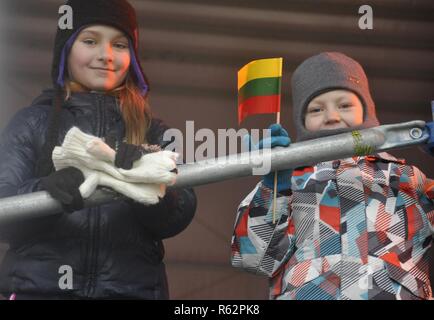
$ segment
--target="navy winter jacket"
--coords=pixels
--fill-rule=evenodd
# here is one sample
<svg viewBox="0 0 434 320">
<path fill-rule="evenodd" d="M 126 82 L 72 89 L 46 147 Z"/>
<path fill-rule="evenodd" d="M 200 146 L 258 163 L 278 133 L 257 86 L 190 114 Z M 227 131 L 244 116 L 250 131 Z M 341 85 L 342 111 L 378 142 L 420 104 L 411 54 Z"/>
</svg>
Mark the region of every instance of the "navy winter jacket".
<svg viewBox="0 0 434 320">
<path fill-rule="evenodd" d="M 29 297 L 36 296 L 74 298 L 113 298 L 168 299 L 168 291 L 165 268 L 163 262 L 164 250 L 162 239 L 174 236 L 186 228 L 193 218 L 196 207 L 196 196 L 191 188 L 168 189 L 165 197 L 157 205 L 145 206 L 128 199 L 91 208 L 86 208 L 71 214 L 63 213 L 51 216 L 16 221 L 0 224 L 0 241 L 7 242 L 10 247 L 0 267 L 0 293 L 7 295 L 13 293 Z M 0 144 L 0 198 L 41 191 L 40 178 L 36 177 L 34 170 L 36 162 L 41 153 L 45 140 L 53 93 L 52 89 L 44 91 L 29 107 L 19 110 L 2 134 Z M 97 93 L 73 93 L 71 98 L 62 104 L 58 145 L 62 143 L 65 134 L 73 125 L 85 132 L 100 137 L 115 136 L 121 141 L 124 135 L 124 123 L 115 97 Z M 161 145 L 163 132 L 168 128 L 159 120 L 153 119 L 147 135 L 148 143 Z M 59 289 L 59 281 L 63 274 L 58 272 L 61 266 L 71 266 L 73 289 Z"/>
</svg>

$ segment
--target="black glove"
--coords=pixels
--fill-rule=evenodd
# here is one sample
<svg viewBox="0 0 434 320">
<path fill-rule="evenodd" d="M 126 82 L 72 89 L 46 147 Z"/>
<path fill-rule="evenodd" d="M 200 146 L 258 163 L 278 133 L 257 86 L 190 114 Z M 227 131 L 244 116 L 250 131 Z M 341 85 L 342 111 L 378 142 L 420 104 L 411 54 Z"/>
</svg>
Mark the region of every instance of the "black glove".
<svg viewBox="0 0 434 320">
<path fill-rule="evenodd" d="M 142 148 L 139 146 L 131 144 L 128 144 L 124 142 L 120 144 L 116 153 L 115 160 L 115 166 L 122 169 L 129 170 L 132 168 L 134 161 L 135 161 L 141 158 L 142 154 Z"/>
<path fill-rule="evenodd" d="M 83 199 L 80 193 L 79 188 L 85 179 L 83 173 L 78 169 L 74 167 L 68 167 L 52 173 L 48 176 L 41 179 L 41 185 L 52 197 L 61 202 L 65 211 L 71 213 L 84 207 Z"/>
</svg>

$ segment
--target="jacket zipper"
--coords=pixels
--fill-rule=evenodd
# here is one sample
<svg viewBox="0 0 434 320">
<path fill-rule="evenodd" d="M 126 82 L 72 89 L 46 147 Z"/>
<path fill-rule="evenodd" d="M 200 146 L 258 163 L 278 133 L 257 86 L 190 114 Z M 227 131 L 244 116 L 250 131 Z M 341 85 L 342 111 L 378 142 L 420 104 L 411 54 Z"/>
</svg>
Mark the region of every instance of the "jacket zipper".
<svg viewBox="0 0 434 320">
<path fill-rule="evenodd" d="M 100 229 L 99 231 L 100 219 L 100 207 L 95 207 L 90 209 L 89 224 L 91 232 L 90 255 L 90 261 L 88 265 L 88 272 L 89 276 L 87 284 L 87 296 L 90 297 L 94 293 L 96 284 L 98 257 Z M 104 108 L 102 105 L 103 97 L 96 93 L 97 105 L 97 136 L 102 137 L 104 129 L 104 121 L 105 123 L 104 114 Z"/>
<path fill-rule="evenodd" d="M 90 295 L 91 287 L 93 279 L 92 280 L 91 270 L 93 261 L 92 256 L 93 258 L 94 242 L 94 215 L 93 208 L 89 208 L 88 214 L 89 226 L 89 252 L 88 256 L 86 260 L 86 272 L 88 276 L 86 283 L 86 296 L 89 297 Z"/>
<path fill-rule="evenodd" d="M 90 274 L 90 278 L 89 295 L 91 295 L 95 292 L 97 274 L 98 262 L 99 241 L 100 227 L 99 229 L 100 219 L 100 209 L 99 207 L 95 207 L 94 209 L 93 207 L 94 222 L 94 226 L 93 231 L 94 231 L 93 240 L 93 256 L 90 267 L 91 267 Z"/>
</svg>

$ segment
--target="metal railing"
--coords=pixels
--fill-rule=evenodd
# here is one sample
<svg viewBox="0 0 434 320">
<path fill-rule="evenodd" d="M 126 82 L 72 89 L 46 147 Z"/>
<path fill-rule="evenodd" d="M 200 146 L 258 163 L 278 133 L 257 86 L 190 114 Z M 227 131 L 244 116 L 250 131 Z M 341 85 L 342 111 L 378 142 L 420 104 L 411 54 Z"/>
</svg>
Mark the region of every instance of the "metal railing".
<svg viewBox="0 0 434 320">
<path fill-rule="evenodd" d="M 425 121 L 411 121 L 411 122 L 381 126 L 292 144 L 285 148 L 279 147 L 263 152 L 247 152 L 178 166 L 178 175 L 177 180 L 173 188 L 180 187 L 192 187 L 252 175 L 252 170 L 265 161 L 270 161 L 271 171 L 274 171 L 311 165 L 321 162 L 351 157 L 351 156 L 369 154 L 421 144 L 429 138 L 429 134 L 425 127 Z M 62 205 L 45 191 L 32 193 L 0 199 L 0 223 L 12 219 L 18 219 L 31 218 L 55 214 L 62 211 Z M 85 200 L 85 207 L 91 207 L 118 200 L 124 197 L 107 189 L 98 189 L 91 197 Z"/>
</svg>

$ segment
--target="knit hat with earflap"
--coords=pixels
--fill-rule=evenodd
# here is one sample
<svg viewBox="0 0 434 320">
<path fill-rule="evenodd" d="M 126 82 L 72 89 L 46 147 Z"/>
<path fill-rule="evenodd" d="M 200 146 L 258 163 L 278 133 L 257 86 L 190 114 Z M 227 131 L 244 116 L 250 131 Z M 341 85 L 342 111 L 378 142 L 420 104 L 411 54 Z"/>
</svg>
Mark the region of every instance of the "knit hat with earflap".
<svg viewBox="0 0 434 320">
<path fill-rule="evenodd" d="M 138 29 L 136 13 L 133 7 L 125 0 L 70 0 L 65 4 L 71 7 L 73 14 L 73 29 L 62 29 L 58 27 L 55 41 L 52 68 L 52 78 L 55 85 L 63 86 L 66 67 L 67 55 L 80 31 L 85 27 L 94 24 L 100 24 L 112 26 L 122 31 L 129 38 L 131 55 L 131 71 L 135 78 L 137 85 L 141 89 L 143 94 L 146 94 L 148 89 L 148 82 L 141 67 L 138 52 Z"/>
<path fill-rule="evenodd" d="M 376 116 L 375 105 L 371 96 L 367 77 L 363 69 L 359 63 L 351 58 L 339 52 L 324 52 L 306 59 L 294 72 L 292 78 L 293 121 L 297 134 L 297 141 L 301 141 L 313 139 L 336 134 L 378 126 L 379 122 Z M 305 128 L 305 112 L 310 101 L 319 95 L 334 90 L 348 90 L 356 94 L 362 103 L 364 111 L 364 120 L 362 124 L 356 127 L 314 131 L 310 131 Z"/>
<path fill-rule="evenodd" d="M 65 97 L 65 92 L 64 88 L 67 71 L 67 63 L 68 55 L 73 44 L 82 29 L 88 26 L 96 24 L 112 26 L 125 33 L 128 38 L 131 58 L 130 73 L 143 96 L 147 95 L 149 91 L 149 83 L 142 69 L 138 53 L 138 47 L 139 39 L 136 13 L 134 9 L 127 0 L 68 0 L 65 5 L 69 5 L 72 10 L 72 29 L 57 27 L 57 31 L 55 39 L 51 74 L 54 88 L 53 104 L 53 108 L 49 118 L 49 122 L 46 139 L 42 154 L 36 165 L 36 174 L 39 176 L 45 176 L 54 170 L 51 155 L 52 151 L 56 145 L 58 136 L 60 111 Z"/>
</svg>

